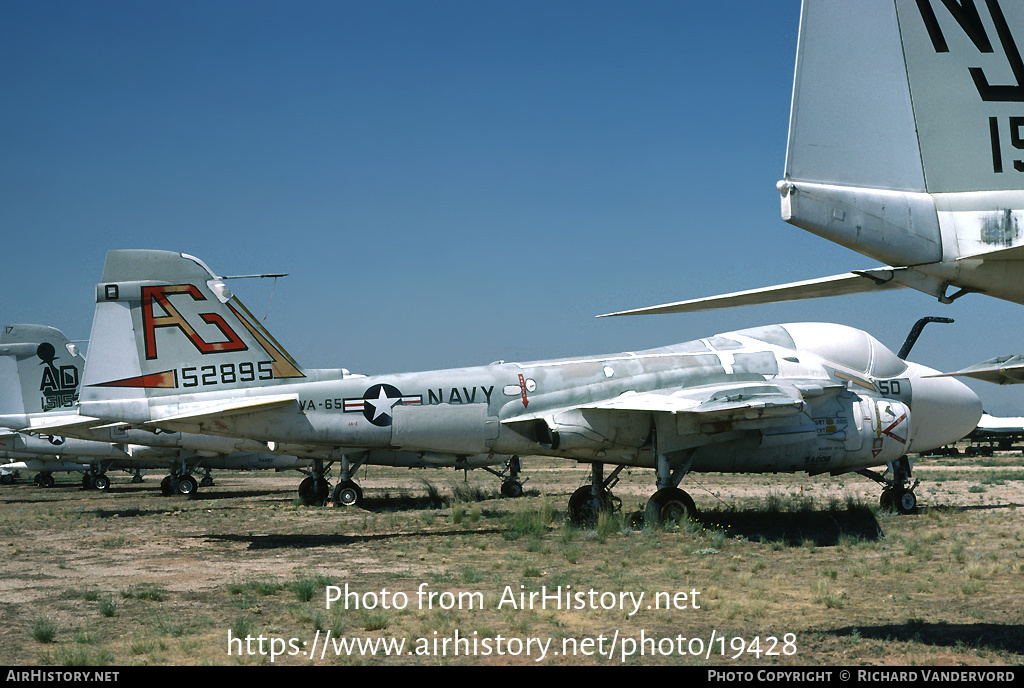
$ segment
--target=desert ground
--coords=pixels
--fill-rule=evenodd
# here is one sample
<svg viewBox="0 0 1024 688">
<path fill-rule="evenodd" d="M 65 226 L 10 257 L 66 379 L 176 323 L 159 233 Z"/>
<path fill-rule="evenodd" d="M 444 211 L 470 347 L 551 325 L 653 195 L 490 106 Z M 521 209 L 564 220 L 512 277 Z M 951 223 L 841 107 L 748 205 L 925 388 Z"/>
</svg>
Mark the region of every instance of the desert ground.
<svg viewBox="0 0 1024 688">
<path fill-rule="evenodd" d="M 356 476 L 365 493 L 364 507 L 302 506 L 295 497 L 300 473 L 219 472 L 215 484 L 187 497 L 161 495 L 160 474 L 151 472 L 140 485 L 117 473 L 106 492 L 84 491 L 78 474 L 56 474 L 57 486 L 43 490 L 26 478 L 0 488 L 0 650 L 7 667 L 177 665 L 481 665 L 959 666 L 1020 665 L 1024 659 L 1024 511 L 1024 458 L 1018 450 L 987 457 L 916 458 L 919 511 L 903 516 L 878 508 L 879 486 L 860 476 L 689 474 L 682 483 L 701 511 L 700 519 L 659 527 L 632 527 L 627 517 L 653 492 L 653 470 L 624 471 L 614 489 L 622 508 L 588 528 L 567 523 L 567 497 L 589 477 L 588 466 L 550 459 L 524 458 L 525 496 L 501 498 L 498 479 L 486 473 L 368 467 Z"/>
</svg>

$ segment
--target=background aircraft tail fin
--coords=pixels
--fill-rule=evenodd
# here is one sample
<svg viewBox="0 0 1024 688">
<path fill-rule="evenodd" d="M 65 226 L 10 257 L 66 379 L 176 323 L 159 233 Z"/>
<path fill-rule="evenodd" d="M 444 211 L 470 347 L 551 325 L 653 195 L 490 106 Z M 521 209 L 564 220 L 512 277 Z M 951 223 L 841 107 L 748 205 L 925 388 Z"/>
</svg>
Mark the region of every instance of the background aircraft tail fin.
<svg viewBox="0 0 1024 688">
<path fill-rule="evenodd" d="M 874 0 L 852 3 L 841 0 L 803 0 L 784 180 L 780 184 L 784 220 L 891 265 L 912 266 L 979 254 L 1024 240 L 1017 228 L 1023 220 L 1020 190 L 1024 185 L 1024 71 L 1019 46 L 1024 44 L 1024 5 L 1008 0 Z M 970 225 L 950 222 L 942 213 L 956 213 Z M 965 232 L 967 242 L 942 241 Z M 954 195 L 967 192 L 990 192 L 986 197 Z"/>
<path fill-rule="evenodd" d="M 197 258 L 176 252 L 140 250 L 108 251 L 101 282 L 96 287 L 96 307 L 82 392 L 83 411 L 102 415 L 101 403 L 144 404 L 147 397 L 240 389 L 268 385 L 305 377 L 300 367 L 226 287 L 224 282 Z M 92 405 L 92 411 L 85 411 L 85 405 Z"/>
<path fill-rule="evenodd" d="M 842 0 L 805 0 L 801 17 L 786 164 L 786 180 L 915 192 L 939 193 L 1020 189 L 1024 154 L 1021 105 L 1024 101 L 1024 67 L 1018 45 L 1024 40 L 1024 7 L 1008 0 L 953 2 L 945 0 L 875 0 L 853 3 Z"/>
<path fill-rule="evenodd" d="M 20 415 L 72 409 L 78 405 L 79 385 L 84 366 L 84 360 L 77 347 L 57 328 L 39 325 L 4 325 L 0 340 L 0 415 Z"/>
</svg>

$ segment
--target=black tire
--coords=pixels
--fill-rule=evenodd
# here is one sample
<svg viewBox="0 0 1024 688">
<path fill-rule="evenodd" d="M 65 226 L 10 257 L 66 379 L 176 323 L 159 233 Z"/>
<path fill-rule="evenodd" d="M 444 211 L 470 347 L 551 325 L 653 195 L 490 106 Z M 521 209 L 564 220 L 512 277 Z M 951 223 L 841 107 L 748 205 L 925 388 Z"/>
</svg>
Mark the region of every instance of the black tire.
<svg viewBox="0 0 1024 688">
<path fill-rule="evenodd" d="M 359 507 L 362 506 L 363 496 L 361 489 L 357 483 L 343 480 L 338 483 L 333 490 L 332 499 L 335 506 L 342 506 L 346 507 L 353 506 Z"/>
<path fill-rule="evenodd" d="M 173 480 L 172 476 L 167 476 L 162 479 L 160 486 L 161 491 L 164 496 L 169 496 L 173 494 L 174 488 L 172 484 Z"/>
<path fill-rule="evenodd" d="M 176 489 L 178 493 L 186 496 L 194 494 L 198 488 L 198 483 L 191 475 L 185 475 L 178 478 Z"/>
<path fill-rule="evenodd" d="M 884 511 L 892 511 L 895 507 L 895 502 L 892 491 L 889 489 L 883 489 L 879 499 L 879 506 Z"/>
<path fill-rule="evenodd" d="M 648 502 L 645 514 L 645 522 L 656 524 L 663 524 L 675 521 L 682 522 L 698 518 L 699 514 L 691 497 L 684 491 L 678 488 L 663 488 L 654 494 Z"/>
<path fill-rule="evenodd" d="M 523 486 L 518 480 L 506 480 L 501 485 L 501 493 L 504 497 L 511 498 L 517 498 L 523 495 Z"/>
<path fill-rule="evenodd" d="M 577 489 L 569 499 L 568 506 L 570 520 L 574 525 L 589 526 L 596 525 L 598 517 L 606 502 L 605 495 L 595 498 L 592 494 L 591 486 L 586 485 Z"/>
<path fill-rule="evenodd" d="M 312 506 L 317 505 L 322 506 L 326 501 L 331 492 L 330 485 L 326 480 L 312 476 L 308 476 L 301 481 L 299 487 L 299 496 L 303 504 Z"/>
<path fill-rule="evenodd" d="M 900 490 L 894 495 L 895 499 L 895 506 L 898 513 L 906 515 L 914 513 L 917 508 L 916 496 L 912 490 Z"/>
<path fill-rule="evenodd" d="M 103 474 L 98 474 L 92 477 L 92 484 L 93 488 L 100 491 L 104 491 L 108 489 L 110 485 L 110 479 Z"/>
</svg>

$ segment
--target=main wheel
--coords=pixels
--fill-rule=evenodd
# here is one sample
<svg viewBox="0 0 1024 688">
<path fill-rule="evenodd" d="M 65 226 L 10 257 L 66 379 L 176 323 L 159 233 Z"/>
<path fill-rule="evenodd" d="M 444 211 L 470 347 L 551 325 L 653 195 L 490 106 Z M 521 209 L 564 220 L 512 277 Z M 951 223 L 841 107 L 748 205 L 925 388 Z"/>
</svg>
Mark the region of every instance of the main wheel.
<svg viewBox="0 0 1024 688">
<path fill-rule="evenodd" d="M 568 504 L 569 517 L 571 522 L 577 525 L 591 526 L 597 524 L 598 516 L 606 503 L 606 495 L 595 497 L 592 493 L 592 488 L 588 485 L 584 485 L 576 490 L 570 498 Z"/>
<path fill-rule="evenodd" d="M 674 521 L 681 522 L 699 517 L 697 510 L 691 497 L 683 490 L 676 488 L 663 488 L 655 493 L 648 502 L 645 514 L 645 521 L 654 524 L 662 524 Z"/>
<path fill-rule="evenodd" d="M 173 494 L 174 488 L 172 484 L 173 480 L 172 476 L 168 475 L 161 480 L 160 487 L 161 491 L 164 496 L 169 496 Z"/>
<path fill-rule="evenodd" d="M 92 482 L 94 489 L 104 491 L 109 488 L 110 484 L 110 480 L 106 475 L 102 474 L 98 474 L 92 477 Z"/>
<path fill-rule="evenodd" d="M 333 491 L 332 500 L 336 506 L 362 506 L 363 496 L 361 489 L 357 483 L 349 480 L 341 480 L 335 487 Z"/>
<path fill-rule="evenodd" d="M 322 478 L 318 478 L 314 476 L 308 476 L 301 481 L 299 487 L 299 496 L 302 502 L 307 505 L 323 505 L 330 493 L 330 484 Z"/>
<path fill-rule="evenodd" d="M 184 475 L 179 478 L 177 485 L 177 493 L 184 495 L 192 495 L 198 488 L 197 481 L 190 475 Z"/>
</svg>

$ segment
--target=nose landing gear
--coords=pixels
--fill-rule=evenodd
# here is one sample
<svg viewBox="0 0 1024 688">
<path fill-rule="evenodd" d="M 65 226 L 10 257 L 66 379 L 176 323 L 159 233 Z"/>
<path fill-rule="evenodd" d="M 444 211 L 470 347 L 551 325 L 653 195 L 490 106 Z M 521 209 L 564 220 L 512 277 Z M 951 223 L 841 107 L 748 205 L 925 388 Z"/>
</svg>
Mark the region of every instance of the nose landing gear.
<svg viewBox="0 0 1024 688">
<path fill-rule="evenodd" d="M 883 489 L 879 501 L 881 508 L 885 510 L 894 510 L 901 514 L 910 514 L 917 511 L 917 499 L 914 491 L 920 482 L 917 478 L 912 480 L 912 462 L 908 456 L 903 456 L 890 464 L 885 472 L 880 474 L 867 468 L 857 472 L 883 485 Z M 887 477 L 891 470 L 892 477 Z"/>
</svg>

